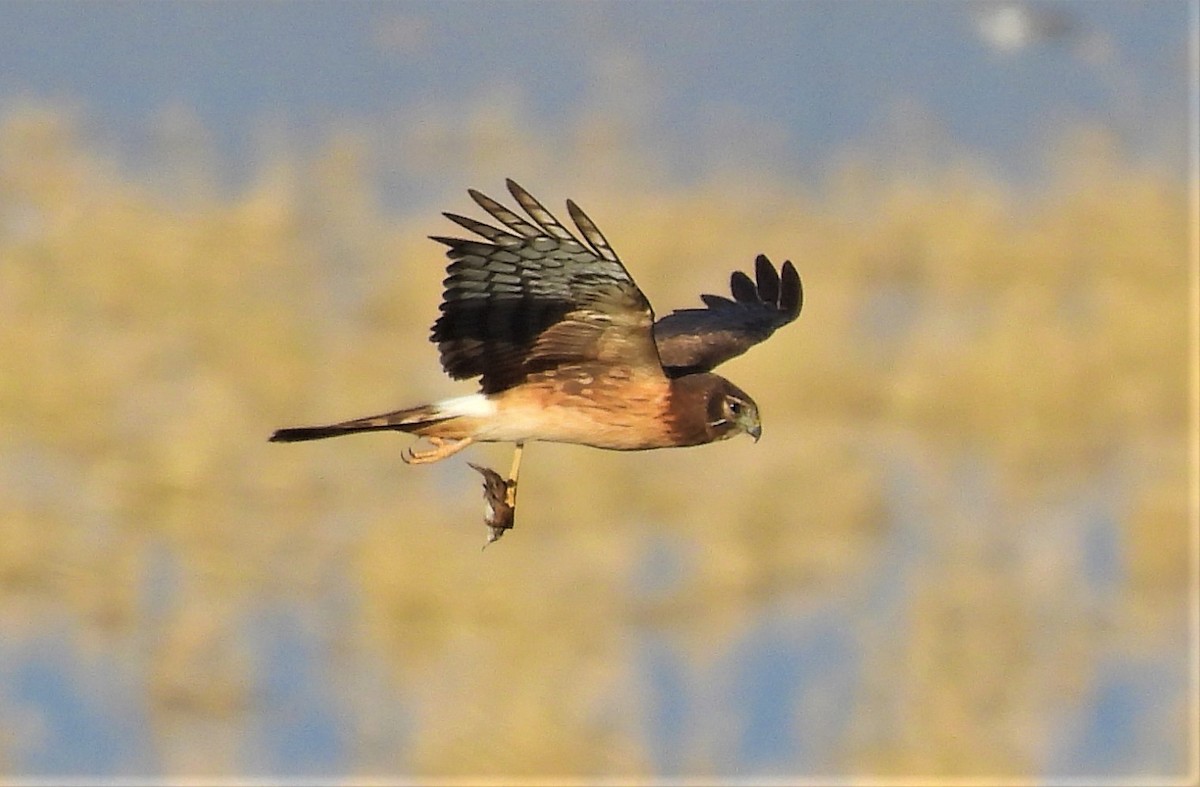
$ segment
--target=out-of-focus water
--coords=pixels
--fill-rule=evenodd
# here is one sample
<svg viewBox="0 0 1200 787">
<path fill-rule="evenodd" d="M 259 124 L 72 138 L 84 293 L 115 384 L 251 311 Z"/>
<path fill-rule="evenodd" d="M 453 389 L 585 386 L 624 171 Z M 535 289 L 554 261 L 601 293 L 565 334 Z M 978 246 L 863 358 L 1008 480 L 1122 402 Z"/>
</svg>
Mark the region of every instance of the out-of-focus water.
<svg viewBox="0 0 1200 787">
<path fill-rule="evenodd" d="M 1031 619 L 1025 629 L 993 635 L 1018 639 L 1019 662 L 1000 667 L 1013 683 L 994 687 L 995 730 L 1023 755 L 1022 769 L 1049 779 L 1177 773 L 1188 753 L 1179 728 L 1189 677 L 1186 630 L 1134 644 L 1119 600 L 1126 575 L 1118 509 L 1121 479 L 1079 492 L 1079 498 L 1038 517 L 1033 543 L 1028 526 L 1004 527 L 1009 516 L 985 460 L 962 463 L 949 481 L 962 497 L 940 501 L 907 449 L 890 445 L 875 452 L 886 488 L 886 521 L 856 568 L 821 585 L 773 588 L 760 597 L 728 602 L 744 624 L 716 650 L 698 661 L 684 620 L 662 625 L 630 619 L 614 628 L 628 659 L 627 690 L 596 709 L 619 733 L 643 740 L 646 773 L 664 776 L 693 772 L 728 776 L 829 777 L 846 771 L 848 752 L 904 749 L 911 725 L 930 710 L 911 641 L 923 598 L 936 591 L 953 555 L 930 507 L 953 505 L 964 541 L 985 541 L 985 562 L 1006 576 L 1034 570 L 1043 561 L 1071 593 L 1014 600 Z M 363 591 L 331 573 L 318 591 L 298 602 L 263 591 L 241 600 L 228 629 L 244 677 L 231 699 L 175 715 L 171 697 L 152 697 L 156 665 L 150 655 L 164 619 L 181 600 L 180 561 L 160 544 L 133 577 L 142 619 L 125 633 L 80 636 L 80 621 L 51 599 L 29 604 L 27 623 L 0 643 L 0 715 L 4 720 L 4 759 L 10 776 L 164 776 L 186 763 L 192 775 L 236 773 L 277 778 L 394 776 L 423 711 L 410 686 L 389 674 L 387 654 L 355 635 Z M 610 593 L 654 601 L 687 579 L 690 552 L 706 548 L 696 540 L 657 538 L 648 522 L 632 584 L 613 583 Z M 956 640 L 977 635 L 977 624 L 954 618 L 992 613 L 987 602 L 943 598 L 945 662 L 929 668 L 959 670 Z M 1073 636 L 1085 636 L 1093 645 L 1074 653 L 1081 686 L 1068 693 L 1037 665 L 1064 659 Z M 449 648 L 410 679 L 437 682 L 440 664 L 474 657 Z M 202 660 L 190 667 L 198 683 L 218 679 Z M 512 539 L 499 547 L 519 552 L 524 539 Z M 506 670 L 498 664 L 491 679 L 503 684 Z M 707 615 L 702 606 L 687 613 L 693 619 Z"/>
</svg>

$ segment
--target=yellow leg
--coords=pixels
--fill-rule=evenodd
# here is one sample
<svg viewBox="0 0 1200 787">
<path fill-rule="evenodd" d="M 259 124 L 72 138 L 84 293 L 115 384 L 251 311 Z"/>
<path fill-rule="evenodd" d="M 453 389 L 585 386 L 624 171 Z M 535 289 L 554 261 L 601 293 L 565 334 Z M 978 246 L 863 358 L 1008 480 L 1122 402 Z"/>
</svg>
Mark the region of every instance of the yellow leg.
<svg viewBox="0 0 1200 787">
<path fill-rule="evenodd" d="M 514 451 L 513 460 L 507 482 L 506 503 L 511 507 L 515 508 L 516 495 L 519 471 L 524 449 L 524 443 L 516 443 Z"/>
<path fill-rule="evenodd" d="M 435 462 L 448 457 L 464 449 L 473 443 L 473 438 L 468 437 L 460 440 L 448 440 L 437 437 L 429 437 L 428 441 L 433 445 L 432 449 L 418 452 L 410 447 L 402 454 L 402 459 L 409 464 L 423 464 Z"/>
</svg>

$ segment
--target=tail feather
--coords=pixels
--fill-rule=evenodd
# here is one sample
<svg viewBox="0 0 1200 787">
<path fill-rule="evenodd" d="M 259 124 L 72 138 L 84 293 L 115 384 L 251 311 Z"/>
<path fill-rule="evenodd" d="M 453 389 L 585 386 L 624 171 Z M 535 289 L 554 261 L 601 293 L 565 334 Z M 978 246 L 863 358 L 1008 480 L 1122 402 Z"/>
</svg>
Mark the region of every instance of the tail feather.
<svg viewBox="0 0 1200 787">
<path fill-rule="evenodd" d="M 419 407 L 327 425 L 278 429 L 269 438 L 269 442 L 300 442 L 369 431 L 392 430 L 407 432 L 416 432 L 425 426 L 452 418 L 454 414 L 443 413 L 434 405 L 424 405 Z"/>
</svg>

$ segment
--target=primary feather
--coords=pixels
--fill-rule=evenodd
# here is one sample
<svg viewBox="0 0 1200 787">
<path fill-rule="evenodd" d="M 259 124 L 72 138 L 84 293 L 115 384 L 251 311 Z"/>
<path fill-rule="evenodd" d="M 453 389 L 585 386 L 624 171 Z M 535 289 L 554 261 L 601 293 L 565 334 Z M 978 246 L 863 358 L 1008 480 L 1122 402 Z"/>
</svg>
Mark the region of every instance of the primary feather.
<svg viewBox="0 0 1200 787">
<path fill-rule="evenodd" d="M 731 273 L 730 288 L 733 299 L 707 294 L 700 296 L 706 307 L 677 310 L 659 319 L 655 325 L 655 337 L 661 361 L 668 375 L 673 377 L 710 370 L 770 337 L 778 328 L 795 320 L 801 311 L 803 298 L 801 280 L 791 261 L 785 261 L 778 273 L 766 255 L 759 254 L 755 262 L 756 281 L 741 271 Z"/>
</svg>

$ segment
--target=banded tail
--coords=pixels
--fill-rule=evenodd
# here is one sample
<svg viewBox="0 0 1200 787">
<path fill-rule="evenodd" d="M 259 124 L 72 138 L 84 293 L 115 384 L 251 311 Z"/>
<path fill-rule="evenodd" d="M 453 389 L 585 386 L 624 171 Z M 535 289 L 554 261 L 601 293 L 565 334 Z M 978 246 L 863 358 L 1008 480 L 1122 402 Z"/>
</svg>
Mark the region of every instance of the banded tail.
<svg viewBox="0 0 1200 787">
<path fill-rule="evenodd" d="M 363 432 L 391 430 L 424 435 L 429 428 L 444 424 L 449 420 L 466 416 L 482 416 L 494 412 L 495 405 L 481 393 L 436 403 L 327 425 L 278 429 L 269 438 L 269 442 L 300 442 Z"/>
</svg>

